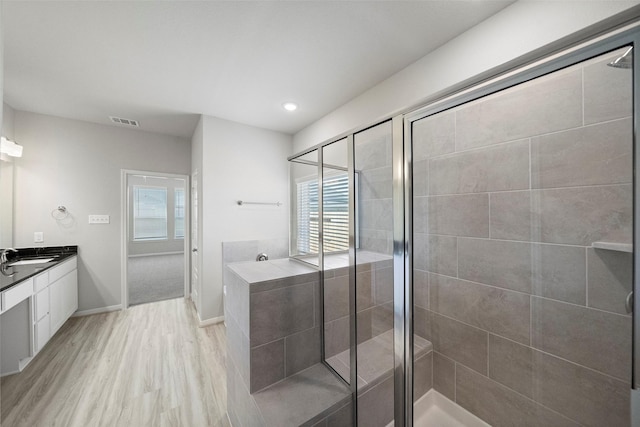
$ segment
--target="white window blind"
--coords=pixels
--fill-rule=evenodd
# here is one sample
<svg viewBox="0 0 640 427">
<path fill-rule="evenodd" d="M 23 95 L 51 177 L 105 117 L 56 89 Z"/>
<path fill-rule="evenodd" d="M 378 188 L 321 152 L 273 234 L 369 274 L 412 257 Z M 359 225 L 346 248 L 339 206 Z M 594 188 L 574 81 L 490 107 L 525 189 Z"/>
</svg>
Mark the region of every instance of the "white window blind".
<svg viewBox="0 0 640 427">
<path fill-rule="evenodd" d="M 346 174 L 328 176 L 324 178 L 323 187 L 324 207 L 323 211 L 324 217 L 324 251 L 329 252 L 349 250 L 349 182 Z M 297 220 L 298 228 L 297 245 L 298 253 L 318 253 L 319 249 L 318 234 L 319 201 L 317 180 L 313 179 L 297 183 Z"/>
<path fill-rule="evenodd" d="M 174 238 L 179 239 L 183 239 L 185 230 L 184 231 L 185 213 L 185 190 L 176 188 L 174 196 L 175 201 L 174 212 Z"/>
<path fill-rule="evenodd" d="M 134 240 L 167 239 L 168 235 L 167 230 L 167 188 L 134 186 L 133 191 L 133 208 Z"/>
</svg>

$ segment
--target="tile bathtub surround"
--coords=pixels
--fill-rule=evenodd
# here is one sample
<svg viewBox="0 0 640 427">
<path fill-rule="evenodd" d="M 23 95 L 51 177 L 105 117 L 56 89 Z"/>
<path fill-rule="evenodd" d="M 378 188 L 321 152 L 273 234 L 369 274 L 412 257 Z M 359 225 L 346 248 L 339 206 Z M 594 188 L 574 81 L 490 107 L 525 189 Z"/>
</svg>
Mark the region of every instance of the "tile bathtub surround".
<svg viewBox="0 0 640 427">
<path fill-rule="evenodd" d="M 413 206 L 414 326 L 417 335 L 433 341 L 433 387 L 492 425 L 629 425 L 628 415 L 631 356 L 631 319 L 623 305 L 632 285 L 632 254 L 592 248 L 594 241 L 630 243 L 632 230 L 632 134 L 630 77 L 605 65 L 612 53 L 413 123 L 414 180 L 418 180 Z"/>
</svg>

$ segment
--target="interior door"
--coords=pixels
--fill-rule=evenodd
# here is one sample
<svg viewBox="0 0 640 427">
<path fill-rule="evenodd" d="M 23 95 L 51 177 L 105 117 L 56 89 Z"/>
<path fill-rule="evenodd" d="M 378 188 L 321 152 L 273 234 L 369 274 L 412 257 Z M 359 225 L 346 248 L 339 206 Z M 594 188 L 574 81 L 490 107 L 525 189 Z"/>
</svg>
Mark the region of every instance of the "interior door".
<svg viewBox="0 0 640 427">
<path fill-rule="evenodd" d="M 191 185 L 191 243 L 192 247 L 191 268 L 191 282 L 192 298 L 198 310 L 200 310 L 198 294 L 199 272 L 200 258 L 198 250 L 198 232 L 199 228 L 198 215 L 198 172 L 196 171 L 192 174 Z"/>
</svg>

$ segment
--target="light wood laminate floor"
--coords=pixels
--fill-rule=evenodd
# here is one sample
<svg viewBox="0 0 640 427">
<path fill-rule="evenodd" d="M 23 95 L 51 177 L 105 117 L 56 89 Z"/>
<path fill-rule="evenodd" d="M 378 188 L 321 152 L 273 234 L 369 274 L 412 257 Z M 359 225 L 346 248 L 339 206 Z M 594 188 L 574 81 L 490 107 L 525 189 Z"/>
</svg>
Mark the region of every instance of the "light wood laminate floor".
<svg viewBox="0 0 640 427">
<path fill-rule="evenodd" d="M 229 426 L 226 416 L 225 330 L 223 324 L 198 329 L 195 312 L 190 301 L 181 298 L 132 307 L 129 310 L 70 319 L 22 373 L 2 378 L 0 385 L 0 423 L 3 427 L 30 426 L 163 426 L 214 427 Z"/>
</svg>

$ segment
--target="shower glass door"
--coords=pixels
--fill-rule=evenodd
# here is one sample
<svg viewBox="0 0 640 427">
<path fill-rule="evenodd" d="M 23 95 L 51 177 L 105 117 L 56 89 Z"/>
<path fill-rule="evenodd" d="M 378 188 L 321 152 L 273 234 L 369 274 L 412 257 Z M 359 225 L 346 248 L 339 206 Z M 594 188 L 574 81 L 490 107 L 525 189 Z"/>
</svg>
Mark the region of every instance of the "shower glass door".
<svg viewBox="0 0 640 427">
<path fill-rule="evenodd" d="M 632 315 L 627 302 L 632 289 L 633 183 L 633 145 L 632 70 L 609 65 L 630 49 L 627 45 L 586 60 L 556 69 L 537 77 L 477 98 L 436 106 L 408 116 L 406 131 L 410 136 L 412 164 L 412 246 L 413 318 L 416 355 L 413 381 L 414 425 L 445 425 L 454 418 L 466 425 L 629 426 L 632 355 Z"/>
<path fill-rule="evenodd" d="M 357 238 L 355 242 L 356 309 L 357 317 L 357 372 L 358 376 L 357 411 L 359 426 L 383 427 L 394 420 L 394 323 L 393 319 L 394 303 L 394 277 L 393 254 L 394 230 L 393 206 L 392 121 L 387 121 L 353 135 L 353 159 L 357 186 L 355 202 L 357 209 L 356 222 Z"/>
</svg>

